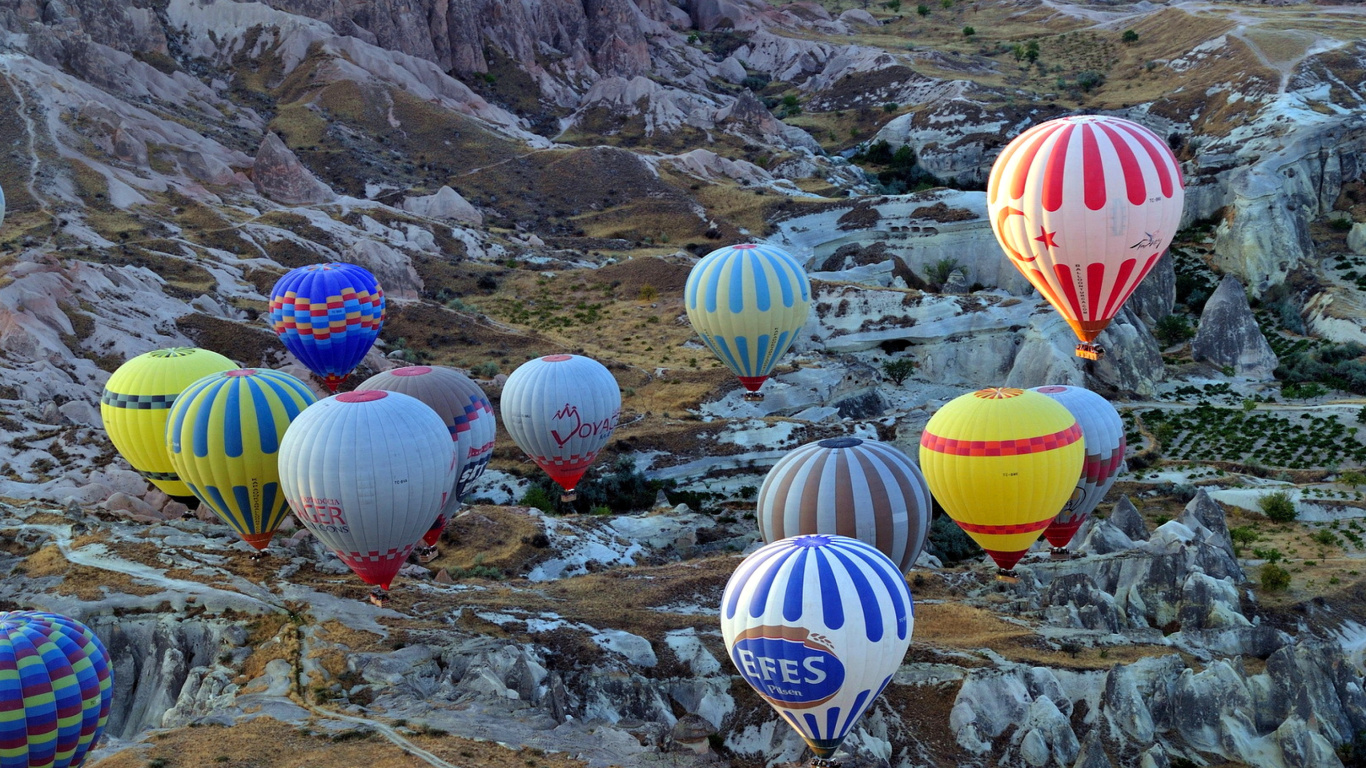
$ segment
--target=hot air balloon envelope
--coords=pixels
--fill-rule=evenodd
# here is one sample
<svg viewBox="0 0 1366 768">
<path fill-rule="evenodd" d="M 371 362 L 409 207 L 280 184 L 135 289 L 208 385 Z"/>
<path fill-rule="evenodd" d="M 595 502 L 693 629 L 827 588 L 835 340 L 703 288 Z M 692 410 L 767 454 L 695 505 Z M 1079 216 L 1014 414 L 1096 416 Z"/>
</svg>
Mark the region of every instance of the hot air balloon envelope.
<svg viewBox="0 0 1366 768">
<path fill-rule="evenodd" d="M 435 411 L 415 398 L 396 392 L 372 390 L 343 393 L 320 401 L 295 419 L 280 445 L 280 481 L 286 498 L 301 522 L 364 581 L 386 589 L 450 496 L 456 468 L 455 448 L 447 428 Z"/>
<path fill-rule="evenodd" d="M 1184 189 L 1179 164 L 1164 140 L 1137 123 L 1117 117 L 1082 115 L 1052 120 L 1030 128 L 1006 146 L 994 163 L 988 185 L 988 215 L 995 234 L 1012 263 L 1066 319 L 1082 342 L 1077 354 L 1094 359 L 1102 353 L 1092 344 L 1168 247 L 1183 215 Z"/>
<path fill-rule="evenodd" d="M 282 372 L 263 369 L 235 369 L 205 377 L 188 386 L 171 411 L 164 437 L 178 473 L 197 497 L 251 546 L 263 551 L 290 510 L 281 491 L 278 464 L 280 441 L 292 421 L 316 400 L 311 390 L 301 380 Z"/>
<path fill-rule="evenodd" d="M 731 577 L 722 595 L 721 624 L 727 651 L 740 674 L 807 743 L 818 758 L 830 758 L 893 677 L 909 646 L 914 622 L 912 597 L 902 574 L 890 559 L 866 543 L 841 536 L 811 535 L 784 539 L 767 545 L 746 557 Z"/>
<path fill-rule="evenodd" d="M 1126 448 L 1124 425 L 1118 413 L 1108 400 L 1089 390 L 1079 387 L 1051 385 L 1032 389 L 1064 405 L 1077 420 L 1084 437 L 1085 457 L 1081 475 L 1075 490 L 1058 515 L 1043 534 L 1056 549 L 1066 546 L 1113 485 L 1124 460 Z"/>
<path fill-rule="evenodd" d="M 613 434 L 620 411 L 620 390 L 612 374 L 598 361 L 576 355 L 558 354 L 531 360 L 515 369 L 504 386 L 500 402 L 504 426 L 515 442 L 558 484 L 567 491 L 564 500 L 572 500 L 575 486 Z"/>
<path fill-rule="evenodd" d="M 691 270 L 684 293 L 686 311 L 694 328 L 711 351 L 737 376 L 748 391 L 747 399 L 761 399 L 757 392 L 794 340 L 807 319 L 810 303 L 810 285 L 804 269 L 794 257 L 781 249 L 769 245 L 741 244 L 717 249 L 701 259 Z"/>
<path fill-rule="evenodd" d="M 272 290 L 269 305 L 269 322 L 288 350 L 334 391 L 361 361 L 372 346 L 382 327 L 385 315 L 384 293 L 375 277 L 362 267 L 345 263 L 312 264 L 292 270 L 279 279 Z"/>
<path fill-rule="evenodd" d="M 113 683 L 111 659 L 102 642 L 82 623 L 60 615 L 33 611 L 0 612 L 0 710 L 5 713 L 0 725 L 0 766 L 7 768 L 77 768 L 100 741 L 111 710 Z"/>
<path fill-rule="evenodd" d="M 236 368 L 236 364 L 224 356 L 207 350 L 190 347 L 177 347 L 151 351 L 130 359 L 117 369 L 107 382 L 101 398 L 101 417 L 111 442 L 132 467 L 169 496 L 189 497 L 192 493 L 176 472 L 165 438 L 167 419 L 175 400 L 187 386 L 204 376 Z"/>
<path fill-rule="evenodd" d="M 434 546 L 446 524 L 459 507 L 461 498 L 477 478 L 481 476 L 493 452 L 496 430 L 492 405 L 480 387 L 462 373 L 454 369 L 436 366 L 410 366 L 381 373 L 357 385 L 357 390 L 382 390 L 399 392 L 417 398 L 430 407 L 442 418 L 456 443 L 457 459 L 457 473 L 450 497 L 424 538 L 427 546 Z"/>
<path fill-rule="evenodd" d="M 903 573 L 913 566 L 928 539 L 932 510 L 931 494 L 920 471 L 904 453 L 885 443 L 855 438 L 836 438 L 803 445 L 782 458 L 769 472 L 758 495 L 757 517 L 761 535 L 766 543 L 801 534 L 835 534 L 856 538 L 877 548 L 895 562 Z"/>
<path fill-rule="evenodd" d="M 1006 388 L 992 388 L 962 395 L 940 408 L 926 426 L 921 438 L 920 465 L 932 492 L 948 515 L 1006 571 L 1013 567 L 1050 524 L 1074 490 L 1081 471 L 1084 449 L 1081 427 L 1064 406 L 1036 392 Z"/>
</svg>

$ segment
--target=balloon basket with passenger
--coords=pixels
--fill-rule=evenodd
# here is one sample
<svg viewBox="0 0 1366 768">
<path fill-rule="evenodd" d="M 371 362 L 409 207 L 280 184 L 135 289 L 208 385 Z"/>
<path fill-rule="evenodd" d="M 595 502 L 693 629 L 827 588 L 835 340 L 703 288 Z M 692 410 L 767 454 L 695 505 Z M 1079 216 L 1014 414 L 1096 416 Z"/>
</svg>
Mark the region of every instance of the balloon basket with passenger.
<svg viewBox="0 0 1366 768">
<path fill-rule="evenodd" d="M 1082 342 L 1077 345 L 1075 353 L 1078 357 L 1093 361 L 1098 361 L 1105 356 L 1105 349 L 1102 347 L 1092 342 Z"/>
</svg>

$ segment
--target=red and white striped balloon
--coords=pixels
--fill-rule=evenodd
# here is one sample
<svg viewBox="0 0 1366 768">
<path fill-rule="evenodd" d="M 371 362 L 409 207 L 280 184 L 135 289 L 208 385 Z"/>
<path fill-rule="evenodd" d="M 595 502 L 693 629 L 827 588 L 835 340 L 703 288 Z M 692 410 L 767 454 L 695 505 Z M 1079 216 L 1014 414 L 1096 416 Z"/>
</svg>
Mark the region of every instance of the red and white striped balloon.
<svg viewBox="0 0 1366 768">
<path fill-rule="evenodd" d="M 993 230 L 1012 263 L 1066 319 L 1083 343 L 1077 354 L 1092 357 L 1083 352 L 1109 323 L 1169 245 L 1182 217 L 1185 190 L 1178 162 L 1163 139 L 1137 123 L 1116 117 L 1084 115 L 1051 120 L 1029 129 L 1007 145 L 993 166 L 988 185 L 988 210 Z"/>
</svg>

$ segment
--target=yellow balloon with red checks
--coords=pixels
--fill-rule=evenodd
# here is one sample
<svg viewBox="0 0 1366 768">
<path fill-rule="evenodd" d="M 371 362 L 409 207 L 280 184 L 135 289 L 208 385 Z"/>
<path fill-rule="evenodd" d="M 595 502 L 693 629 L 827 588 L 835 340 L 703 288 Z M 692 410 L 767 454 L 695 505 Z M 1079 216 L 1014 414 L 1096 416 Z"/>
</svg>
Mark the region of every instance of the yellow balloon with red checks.
<svg viewBox="0 0 1366 768">
<path fill-rule="evenodd" d="M 965 394 L 944 405 L 929 421 L 921 437 L 920 464 L 931 491 L 947 514 L 1005 570 L 1011 569 L 1048 526 L 1075 489 L 1085 456 L 1082 430 L 1067 408 L 1046 396 L 1031 391 L 1009 388 L 991 388 Z"/>
</svg>

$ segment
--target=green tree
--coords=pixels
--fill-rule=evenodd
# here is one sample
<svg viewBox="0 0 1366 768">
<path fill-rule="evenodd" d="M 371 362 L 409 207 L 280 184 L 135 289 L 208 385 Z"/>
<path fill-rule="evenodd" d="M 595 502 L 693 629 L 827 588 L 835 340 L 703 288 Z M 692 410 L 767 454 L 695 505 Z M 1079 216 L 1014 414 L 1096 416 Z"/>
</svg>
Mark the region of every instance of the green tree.
<svg viewBox="0 0 1366 768">
<path fill-rule="evenodd" d="M 883 104 L 884 112 L 889 113 L 894 113 L 899 107 L 898 103 L 892 102 L 888 102 Z"/>
<path fill-rule="evenodd" d="M 925 17 L 930 14 L 930 9 L 928 5 L 922 4 L 917 5 L 917 12 L 920 16 Z"/>
<path fill-rule="evenodd" d="M 1355 490 L 1360 485 L 1366 485 L 1366 473 L 1355 470 L 1347 470 L 1342 473 L 1339 479 L 1340 482 Z"/>
<path fill-rule="evenodd" d="M 1260 582 L 1263 589 L 1269 592 L 1277 592 L 1286 590 L 1291 584 L 1291 575 L 1287 570 L 1275 564 L 1270 563 L 1261 567 L 1260 576 Z"/>
<path fill-rule="evenodd" d="M 1171 314 L 1158 321 L 1154 328 L 1154 334 L 1164 345 L 1169 347 L 1187 340 L 1195 335 L 1188 320 L 1184 316 Z"/>
<path fill-rule="evenodd" d="M 975 31 L 974 27 L 970 26 L 966 26 L 962 29 L 964 37 L 971 37 L 975 35 Z"/>
<path fill-rule="evenodd" d="M 901 9 L 902 1 L 900 0 L 889 0 L 884 5 L 894 13 L 899 13 Z"/>
<path fill-rule="evenodd" d="M 1284 523 L 1294 521 L 1297 517 L 1298 512 L 1294 502 L 1287 491 L 1278 491 L 1265 494 L 1257 501 L 1261 510 L 1271 521 Z"/>
<path fill-rule="evenodd" d="M 953 4 L 953 0 L 941 0 L 941 7 L 946 10 L 951 8 Z"/>
<path fill-rule="evenodd" d="M 1137 42 L 1139 38 L 1138 34 L 1135 30 L 1129 29 L 1122 34 L 1121 41 L 1127 44 L 1132 44 Z"/>
<path fill-rule="evenodd" d="M 883 362 L 882 367 L 889 379 L 899 386 L 914 372 L 916 365 L 912 359 L 908 358 L 900 358 L 893 360 L 888 360 Z"/>
<path fill-rule="evenodd" d="M 1038 42 L 1034 40 L 1029 40 L 1025 47 L 1024 57 L 1029 63 L 1033 64 L 1039 58 L 1040 50 Z"/>
<path fill-rule="evenodd" d="M 956 258 L 948 256 L 940 259 L 926 267 L 926 273 L 932 282 L 940 285 L 944 284 L 955 270 L 959 270 L 961 266 Z"/>
</svg>

